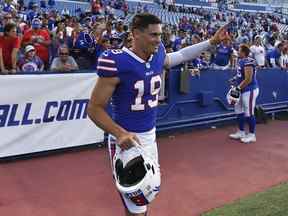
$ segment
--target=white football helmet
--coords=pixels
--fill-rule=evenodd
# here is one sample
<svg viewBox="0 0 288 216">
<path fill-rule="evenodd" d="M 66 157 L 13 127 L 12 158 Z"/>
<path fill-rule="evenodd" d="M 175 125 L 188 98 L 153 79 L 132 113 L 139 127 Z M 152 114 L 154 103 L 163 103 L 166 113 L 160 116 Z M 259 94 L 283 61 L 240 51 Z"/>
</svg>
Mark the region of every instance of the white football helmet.
<svg viewBox="0 0 288 216">
<path fill-rule="evenodd" d="M 239 104 L 241 93 L 242 92 L 235 87 L 233 85 L 228 92 L 226 96 L 226 97 L 228 104 L 233 105 L 237 104 L 238 102 Z"/>
<path fill-rule="evenodd" d="M 116 153 L 113 159 L 113 173 L 118 191 L 131 201 L 137 206 L 141 206 L 149 204 L 156 196 L 159 193 L 161 180 L 160 175 L 160 168 L 157 162 L 152 159 L 144 150 L 142 146 L 136 145 L 136 146 L 124 151 L 121 150 L 119 153 Z"/>
</svg>

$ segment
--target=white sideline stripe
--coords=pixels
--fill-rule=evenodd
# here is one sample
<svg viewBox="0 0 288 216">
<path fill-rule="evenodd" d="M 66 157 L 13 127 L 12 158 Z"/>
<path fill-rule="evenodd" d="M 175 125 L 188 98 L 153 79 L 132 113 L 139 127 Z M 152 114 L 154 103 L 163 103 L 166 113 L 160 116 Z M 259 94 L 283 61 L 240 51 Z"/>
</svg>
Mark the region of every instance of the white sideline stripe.
<svg viewBox="0 0 288 216">
<path fill-rule="evenodd" d="M 100 69 L 110 71 L 117 71 L 117 68 L 108 67 L 102 66 L 97 66 L 97 69 Z"/>
</svg>

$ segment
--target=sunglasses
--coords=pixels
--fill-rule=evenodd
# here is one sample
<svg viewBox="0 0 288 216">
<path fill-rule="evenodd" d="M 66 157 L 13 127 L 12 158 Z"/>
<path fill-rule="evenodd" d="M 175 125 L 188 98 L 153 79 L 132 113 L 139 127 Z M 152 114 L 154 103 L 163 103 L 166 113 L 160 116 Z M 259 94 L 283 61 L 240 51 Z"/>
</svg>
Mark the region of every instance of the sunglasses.
<svg viewBox="0 0 288 216">
<path fill-rule="evenodd" d="M 60 53 L 59 54 L 59 55 L 66 56 L 68 55 L 68 53 L 64 53 L 62 52 Z"/>
</svg>

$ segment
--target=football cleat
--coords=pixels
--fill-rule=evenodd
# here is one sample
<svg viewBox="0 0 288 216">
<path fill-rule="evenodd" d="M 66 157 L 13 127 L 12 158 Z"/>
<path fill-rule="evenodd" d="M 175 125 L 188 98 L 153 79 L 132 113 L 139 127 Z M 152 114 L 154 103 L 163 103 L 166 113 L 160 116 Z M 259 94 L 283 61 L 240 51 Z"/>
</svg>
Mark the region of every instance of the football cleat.
<svg viewBox="0 0 288 216">
<path fill-rule="evenodd" d="M 241 130 L 238 131 L 235 133 L 229 135 L 230 138 L 235 139 L 241 139 L 245 137 L 246 136 L 245 131 L 239 131 Z"/>
<path fill-rule="evenodd" d="M 254 142 L 256 142 L 256 138 L 255 134 L 251 133 L 250 133 L 245 136 L 246 137 L 241 138 L 241 142 L 248 144 Z"/>
</svg>

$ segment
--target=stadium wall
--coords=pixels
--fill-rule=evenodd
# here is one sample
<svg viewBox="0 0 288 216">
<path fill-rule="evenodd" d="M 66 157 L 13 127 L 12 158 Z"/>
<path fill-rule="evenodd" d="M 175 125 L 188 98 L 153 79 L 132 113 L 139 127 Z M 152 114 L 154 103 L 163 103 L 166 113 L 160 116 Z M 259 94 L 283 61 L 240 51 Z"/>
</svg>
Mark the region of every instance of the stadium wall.
<svg viewBox="0 0 288 216">
<path fill-rule="evenodd" d="M 95 126 L 87 116 L 86 109 L 90 95 L 97 78 L 96 73 L 83 71 L 78 73 L 31 74 L 5 75 L 0 77 L 0 159 L 14 156 L 89 145 L 104 142 L 104 132 Z M 191 76 L 189 71 L 174 69 L 167 73 L 165 85 L 164 96 L 161 101 L 157 118 L 157 131 L 162 132 L 181 128 L 217 125 L 235 119 L 233 107 L 229 106 L 226 100 L 226 94 L 230 87 L 228 81 L 236 72 L 229 70 L 222 71 L 218 70 L 202 70 L 200 76 Z M 267 113 L 271 113 L 288 110 L 288 71 L 277 69 L 265 69 L 258 71 L 257 75 L 260 86 L 260 93 L 257 102 Z"/>
<path fill-rule="evenodd" d="M 46 151 L 73 147 L 103 142 L 104 138 L 104 132 L 93 124 L 88 118 L 86 111 L 92 89 L 97 79 L 96 73 L 69 73 L 67 74 L 44 74 L 38 75 L 32 74 L 4 75 L 0 76 L 0 137 L 0 158 Z"/>
<path fill-rule="evenodd" d="M 157 131 L 163 131 L 186 127 L 206 126 L 218 124 L 235 119 L 233 107 L 228 105 L 226 98 L 226 94 L 230 87 L 228 80 L 235 75 L 235 71 L 229 70 L 222 71 L 216 70 L 203 70 L 200 76 L 190 76 L 188 71 L 186 72 L 177 73 L 177 71 L 171 71 L 168 76 L 166 93 L 167 99 L 164 103 L 160 104 L 159 108 L 157 126 Z M 257 104 L 263 108 L 266 113 L 271 113 L 288 110 L 288 74 L 286 71 L 278 69 L 264 69 L 258 71 L 257 75 L 260 87 L 260 94 L 257 100 Z"/>
</svg>

